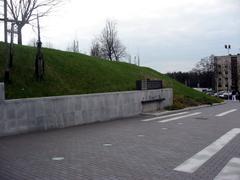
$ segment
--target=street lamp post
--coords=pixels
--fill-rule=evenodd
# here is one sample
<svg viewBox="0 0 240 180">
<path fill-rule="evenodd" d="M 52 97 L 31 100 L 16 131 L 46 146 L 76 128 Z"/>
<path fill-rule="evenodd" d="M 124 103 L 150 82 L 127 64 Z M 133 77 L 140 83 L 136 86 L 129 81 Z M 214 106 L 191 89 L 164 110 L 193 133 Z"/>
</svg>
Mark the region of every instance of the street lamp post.
<svg viewBox="0 0 240 180">
<path fill-rule="evenodd" d="M 226 48 L 228 52 L 228 56 L 230 53 L 231 45 L 230 44 L 226 44 L 225 46 L 225 50 Z"/>
</svg>

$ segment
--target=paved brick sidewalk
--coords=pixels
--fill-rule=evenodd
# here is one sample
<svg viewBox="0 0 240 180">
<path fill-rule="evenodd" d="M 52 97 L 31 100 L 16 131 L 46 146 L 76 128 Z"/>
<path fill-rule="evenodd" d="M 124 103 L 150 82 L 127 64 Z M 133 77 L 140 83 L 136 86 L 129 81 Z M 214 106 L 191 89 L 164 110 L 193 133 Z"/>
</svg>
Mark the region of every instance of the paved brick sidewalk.
<svg viewBox="0 0 240 180">
<path fill-rule="evenodd" d="M 213 107 L 199 110 L 204 113 L 197 118 L 191 117 L 176 121 L 162 124 L 155 122 L 142 122 L 139 120 L 147 117 L 143 116 L 127 119 L 89 125 L 54 131 L 2 138 L 0 140 L 0 180 L 33 180 L 31 179 L 60 180 L 64 179 L 71 180 L 80 180 L 84 179 L 95 180 L 157 180 L 161 179 L 166 180 L 195 180 L 200 179 L 209 180 L 214 178 L 232 157 L 240 157 L 240 138 L 239 136 L 232 141 L 222 150 L 195 173 L 191 174 L 177 172 L 172 170 L 177 166 L 233 128 L 240 128 L 239 111 L 226 119 L 222 118 L 215 118 L 214 114 L 221 112 L 225 109 L 239 106 L 237 104 L 225 104 L 227 105 Z M 63 160 L 55 161 L 51 159 L 55 157 L 63 157 Z"/>
</svg>

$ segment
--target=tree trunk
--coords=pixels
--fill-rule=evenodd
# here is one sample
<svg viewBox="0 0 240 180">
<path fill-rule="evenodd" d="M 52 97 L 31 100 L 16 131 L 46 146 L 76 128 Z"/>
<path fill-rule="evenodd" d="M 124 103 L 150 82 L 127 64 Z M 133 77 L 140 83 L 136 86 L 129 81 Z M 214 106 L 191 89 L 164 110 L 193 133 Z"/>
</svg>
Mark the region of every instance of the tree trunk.
<svg viewBox="0 0 240 180">
<path fill-rule="evenodd" d="M 18 25 L 18 44 L 21 45 L 22 45 L 22 26 L 20 25 Z"/>
</svg>

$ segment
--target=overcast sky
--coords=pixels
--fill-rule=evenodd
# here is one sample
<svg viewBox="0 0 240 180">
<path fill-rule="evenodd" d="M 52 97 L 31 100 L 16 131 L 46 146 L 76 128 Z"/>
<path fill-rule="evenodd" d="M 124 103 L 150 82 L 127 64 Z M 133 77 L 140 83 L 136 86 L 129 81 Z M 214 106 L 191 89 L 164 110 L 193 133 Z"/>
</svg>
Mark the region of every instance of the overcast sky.
<svg viewBox="0 0 240 180">
<path fill-rule="evenodd" d="M 107 19 L 112 19 L 117 22 L 120 38 L 132 56 L 139 54 L 141 59 L 141 65 L 151 67 L 159 71 L 164 73 L 172 71 L 187 71 L 192 69 L 193 67 L 201 58 L 212 54 L 217 55 L 222 55 L 227 54 L 223 44 L 232 44 L 232 54 L 236 53 L 240 53 L 240 0 L 86 0 L 71 0 L 65 2 L 64 6 L 60 7 L 48 17 L 41 19 L 43 43 L 50 42 L 54 48 L 64 50 L 74 39 L 78 39 L 81 52 L 89 52 L 91 41 L 95 37 L 101 32 Z M 23 33 L 23 40 L 24 44 L 28 44 L 31 39 L 36 36 L 31 27 L 25 27 Z"/>
</svg>

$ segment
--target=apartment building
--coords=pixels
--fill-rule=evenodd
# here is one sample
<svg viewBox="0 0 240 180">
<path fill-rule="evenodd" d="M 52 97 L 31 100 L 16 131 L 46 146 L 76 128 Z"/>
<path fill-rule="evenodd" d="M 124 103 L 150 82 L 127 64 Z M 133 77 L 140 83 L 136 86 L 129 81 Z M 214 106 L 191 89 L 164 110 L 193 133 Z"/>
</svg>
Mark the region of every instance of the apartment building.
<svg viewBox="0 0 240 180">
<path fill-rule="evenodd" d="M 214 57 L 215 75 L 215 90 L 218 91 L 225 91 L 240 90 L 240 54 L 236 55 L 218 56 L 216 56 Z"/>
</svg>

